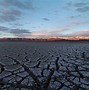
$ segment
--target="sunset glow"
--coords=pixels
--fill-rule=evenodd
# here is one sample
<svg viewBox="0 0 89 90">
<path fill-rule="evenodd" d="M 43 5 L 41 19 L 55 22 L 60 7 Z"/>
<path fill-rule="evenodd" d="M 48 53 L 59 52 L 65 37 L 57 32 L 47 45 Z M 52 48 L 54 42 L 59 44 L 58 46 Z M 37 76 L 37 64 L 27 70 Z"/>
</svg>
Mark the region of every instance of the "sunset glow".
<svg viewBox="0 0 89 90">
<path fill-rule="evenodd" d="M 0 0 L 0 38 L 44 38 L 42 39 L 48 38 L 48 39 L 52 37 L 53 39 L 54 37 L 58 38 L 75 39 L 83 38 L 85 39 L 89 38 L 89 0 Z"/>
</svg>

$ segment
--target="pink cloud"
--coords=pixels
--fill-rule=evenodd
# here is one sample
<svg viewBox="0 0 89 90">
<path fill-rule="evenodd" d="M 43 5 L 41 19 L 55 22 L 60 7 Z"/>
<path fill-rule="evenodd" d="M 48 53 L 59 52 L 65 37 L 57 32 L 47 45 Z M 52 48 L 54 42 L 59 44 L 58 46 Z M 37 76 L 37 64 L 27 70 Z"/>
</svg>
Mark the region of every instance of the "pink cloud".
<svg viewBox="0 0 89 90">
<path fill-rule="evenodd" d="M 69 36 L 89 36 L 89 30 L 83 30 L 79 31 L 69 34 Z"/>
</svg>

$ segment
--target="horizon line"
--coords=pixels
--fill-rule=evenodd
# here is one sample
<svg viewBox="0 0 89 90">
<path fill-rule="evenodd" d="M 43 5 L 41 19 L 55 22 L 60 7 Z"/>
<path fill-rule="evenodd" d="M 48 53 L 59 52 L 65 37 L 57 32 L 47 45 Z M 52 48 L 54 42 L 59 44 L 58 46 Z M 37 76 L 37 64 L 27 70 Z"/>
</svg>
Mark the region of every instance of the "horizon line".
<svg viewBox="0 0 89 90">
<path fill-rule="evenodd" d="M 76 36 L 78 37 L 55 37 L 43 38 L 26 38 L 22 37 L 24 38 L 20 37 L 4 37 L 0 38 L 0 40 L 29 40 L 42 41 L 55 41 L 68 40 L 89 40 L 89 37 L 82 37 Z"/>
</svg>

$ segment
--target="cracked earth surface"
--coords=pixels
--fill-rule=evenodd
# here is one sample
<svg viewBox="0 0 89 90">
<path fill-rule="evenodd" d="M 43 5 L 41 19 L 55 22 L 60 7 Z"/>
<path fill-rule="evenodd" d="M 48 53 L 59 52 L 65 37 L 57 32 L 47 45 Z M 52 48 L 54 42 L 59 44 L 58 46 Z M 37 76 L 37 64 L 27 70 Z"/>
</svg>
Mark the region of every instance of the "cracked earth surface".
<svg viewBox="0 0 89 90">
<path fill-rule="evenodd" d="M 0 90 L 89 90 L 89 42 L 66 42 L 0 42 Z"/>
</svg>

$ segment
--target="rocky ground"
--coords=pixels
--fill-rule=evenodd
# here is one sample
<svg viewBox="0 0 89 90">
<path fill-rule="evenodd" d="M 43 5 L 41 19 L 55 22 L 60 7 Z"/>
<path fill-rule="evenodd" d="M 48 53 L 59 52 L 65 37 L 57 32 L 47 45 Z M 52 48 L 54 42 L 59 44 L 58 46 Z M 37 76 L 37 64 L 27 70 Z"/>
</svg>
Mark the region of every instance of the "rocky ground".
<svg viewBox="0 0 89 90">
<path fill-rule="evenodd" d="M 0 42 L 0 90 L 89 90 L 89 42 Z"/>
</svg>

